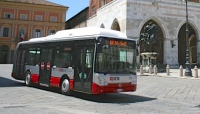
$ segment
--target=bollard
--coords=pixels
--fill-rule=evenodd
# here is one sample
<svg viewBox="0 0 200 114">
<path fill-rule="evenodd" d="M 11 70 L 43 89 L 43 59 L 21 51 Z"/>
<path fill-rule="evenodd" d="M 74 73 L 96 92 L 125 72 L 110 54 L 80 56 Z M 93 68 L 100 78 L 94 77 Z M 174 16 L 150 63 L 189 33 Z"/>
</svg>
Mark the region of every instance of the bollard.
<svg viewBox="0 0 200 114">
<path fill-rule="evenodd" d="M 157 75 L 157 67 L 158 66 L 154 65 L 154 75 Z"/>
<path fill-rule="evenodd" d="M 183 69 L 182 65 L 180 65 L 179 72 L 179 76 L 182 77 L 183 75 Z"/>
<path fill-rule="evenodd" d="M 140 75 L 144 74 L 143 73 L 143 66 L 141 64 L 140 69 Z"/>
<path fill-rule="evenodd" d="M 198 70 L 197 66 L 195 66 L 194 71 L 194 78 L 198 78 Z"/>
<path fill-rule="evenodd" d="M 152 65 L 150 65 L 149 68 L 149 74 L 152 74 Z"/>
<path fill-rule="evenodd" d="M 169 76 L 170 74 L 170 69 L 169 65 L 167 65 L 166 70 L 167 75 Z"/>
</svg>

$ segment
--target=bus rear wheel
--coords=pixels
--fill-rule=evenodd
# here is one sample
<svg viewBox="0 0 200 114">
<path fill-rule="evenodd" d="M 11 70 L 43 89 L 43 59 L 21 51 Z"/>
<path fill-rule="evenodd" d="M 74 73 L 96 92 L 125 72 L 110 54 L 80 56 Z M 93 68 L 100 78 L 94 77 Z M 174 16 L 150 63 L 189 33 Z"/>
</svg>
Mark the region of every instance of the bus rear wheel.
<svg viewBox="0 0 200 114">
<path fill-rule="evenodd" d="M 25 81 L 25 85 L 27 86 L 31 86 L 31 73 L 30 72 L 26 72 Z"/>
<path fill-rule="evenodd" d="M 60 86 L 61 92 L 62 94 L 67 95 L 72 95 L 72 91 L 70 89 L 70 83 L 68 79 L 63 79 L 61 83 L 61 88 Z"/>
</svg>

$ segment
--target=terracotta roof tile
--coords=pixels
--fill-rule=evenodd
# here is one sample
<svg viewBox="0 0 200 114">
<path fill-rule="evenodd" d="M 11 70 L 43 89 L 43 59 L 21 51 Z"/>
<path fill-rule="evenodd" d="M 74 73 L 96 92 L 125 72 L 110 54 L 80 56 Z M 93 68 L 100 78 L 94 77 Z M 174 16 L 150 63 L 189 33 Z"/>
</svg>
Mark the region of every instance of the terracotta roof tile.
<svg viewBox="0 0 200 114">
<path fill-rule="evenodd" d="M 16 2 L 20 3 L 18 2 L 23 3 L 33 4 L 46 5 L 55 6 L 68 7 L 66 6 L 65 6 L 51 2 L 50 2 L 46 0 L 0 0 L 3 1 L 12 2 Z"/>
</svg>

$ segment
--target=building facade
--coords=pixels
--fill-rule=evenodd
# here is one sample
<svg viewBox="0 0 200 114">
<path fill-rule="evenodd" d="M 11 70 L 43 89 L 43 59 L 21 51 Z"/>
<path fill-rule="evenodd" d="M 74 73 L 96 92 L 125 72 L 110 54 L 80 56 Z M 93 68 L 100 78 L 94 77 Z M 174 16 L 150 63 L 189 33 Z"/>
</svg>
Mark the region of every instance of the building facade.
<svg viewBox="0 0 200 114">
<path fill-rule="evenodd" d="M 180 0 L 158 0 L 160 1 L 152 0 L 113 0 L 106 4 L 102 4 L 102 6 L 95 10 L 91 7 L 98 7 L 100 3 L 105 0 L 90 0 L 90 16 L 87 22 L 87 26 L 93 26 L 100 27 L 108 29 L 112 29 L 120 31 L 124 33 L 131 38 L 139 39 L 140 35 L 144 31 L 144 27 L 151 22 L 156 25 L 161 29 L 157 35 L 161 42 L 161 45 L 155 44 L 152 48 L 153 51 L 159 53 L 157 60 L 157 64 L 168 64 L 174 66 L 184 65 L 186 60 L 186 31 L 185 33 L 186 27 L 186 5 L 184 1 Z M 200 22 L 199 17 L 200 19 L 200 5 L 199 0 L 189 0 L 188 4 L 189 24 L 189 40 L 188 38 L 190 60 L 191 64 L 200 64 Z M 140 46 L 140 53 L 143 53 L 143 48 L 144 47 Z M 138 63 L 140 63 L 142 59 L 138 59 Z"/>
<path fill-rule="evenodd" d="M 114 0 L 90 0 L 89 11 L 89 17 L 90 17 L 96 14 L 96 11 L 100 8 L 104 6 Z"/>
<path fill-rule="evenodd" d="M 68 7 L 57 4 L 43 0 L 38 1 L 36 0 L 2 0 L 4 1 L 0 1 L 0 63 L 12 63 L 13 55 L 14 51 L 16 47 L 19 42 L 28 40 L 32 38 L 42 37 L 47 35 L 54 34 L 56 31 L 65 29 L 66 12 L 68 8 Z"/>
</svg>

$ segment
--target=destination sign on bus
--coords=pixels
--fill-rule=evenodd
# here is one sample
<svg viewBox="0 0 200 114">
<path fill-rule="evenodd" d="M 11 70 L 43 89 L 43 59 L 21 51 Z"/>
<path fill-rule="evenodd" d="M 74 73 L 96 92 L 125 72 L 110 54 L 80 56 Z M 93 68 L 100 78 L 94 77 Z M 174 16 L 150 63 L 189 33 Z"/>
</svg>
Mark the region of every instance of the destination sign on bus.
<svg viewBox="0 0 200 114">
<path fill-rule="evenodd" d="M 127 42 L 125 41 L 112 40 L 111 41 L 110 39 L 109 44 L 115 46 L 119 46 L 126 47 L 127 46 Z"/>
</svg>

